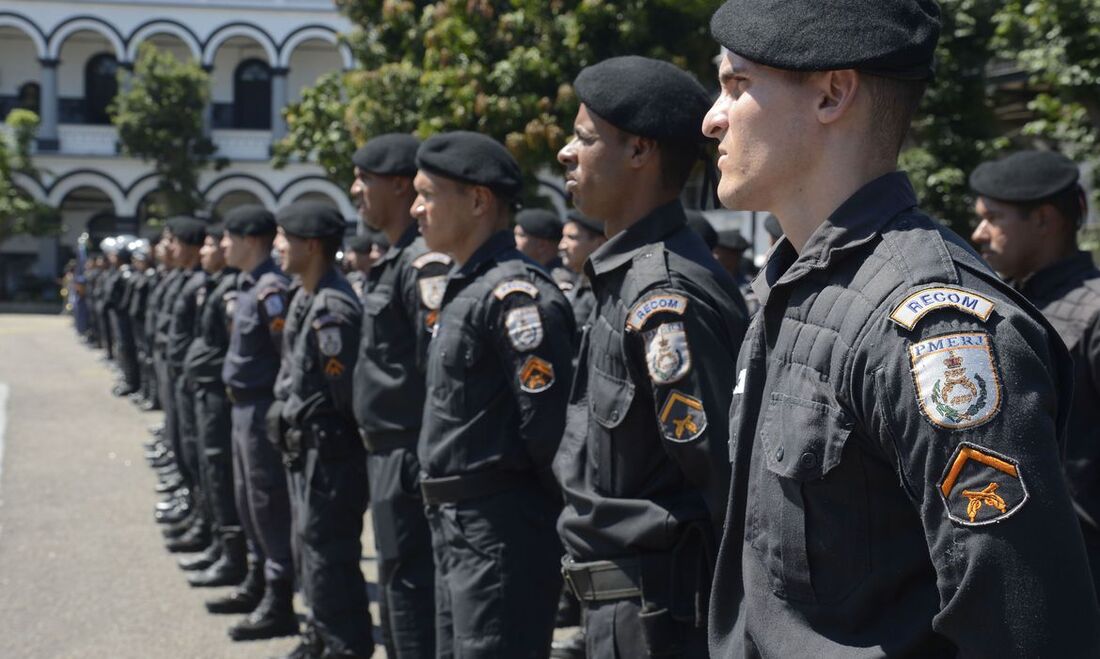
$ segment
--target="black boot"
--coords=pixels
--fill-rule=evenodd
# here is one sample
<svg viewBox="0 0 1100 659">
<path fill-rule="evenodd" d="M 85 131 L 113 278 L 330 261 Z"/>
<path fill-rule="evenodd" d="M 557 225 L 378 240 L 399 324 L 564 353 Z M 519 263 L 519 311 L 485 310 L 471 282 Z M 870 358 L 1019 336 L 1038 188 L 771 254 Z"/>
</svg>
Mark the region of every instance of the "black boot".
<svg viewBox="0 0 1100 659">
<path fill-rule="evenodd" d="M 292 584 L 288 581 L 268 582 L 262 601 L 255 610 L 242 621 L 228 630 L 229 637 L 236 641 L 265 639 L 299 634 L 298 622 L 293 607 L 293 595 Z"/>
<path fill-rule="evenodd" d="M 263 562 L 253 557 L 249 557 L 247 574 L 244 581 L 236 589 L 226 596 L 207 601 L 205 605 L 208 611 L 213 614 L 246 614 L 252 612 L 259 604 L 264 592 L 265 584 L 263 569 Z"/>
<path fill-rule="evenodd" d="M 221 557 L 223 553 L 223 548 L 219 538 L 215 536 L 211 543 L 200 553 L 196 555 L 180 558 L 177 562 L 181 569 L 188 572 L 197 572 L 205 570 L 218 561 Z M 192 577 L 188 576 L 189 581 Z"/>
<path fill-rule="evenodd" d="M 172 539 L 180 537 L 189 530 L 197 518 L 197 515 L 191 515 L 176 523 L 166 524 L 161 527 L 162 535 L 167 539 Z"/>
<path fill-rule="evenodd" d="M 277 659 L 321 659 L 324 652 L 324 646 L 312 623 L 308 623 L 300 638 L 299 644 L 288 654 Z"/>
<path fill-rule="evenodd" d="M 216 587 L 237 585 L 245 578 L 247 571 L 247 559 L 245 541 L 240 530 L 224 530 L 220 530 L 220 545 L 222 549 L 220 558 L 205 570 L 188 575 L 188 583 L 194 587 Z"/>
<path fill-rule="evenodd" d="M 204 550 L 210 543 L 210 535 L 208 526 L 204 520 L 197 520 L 195 524 L 185 533 L 181 536 L 167 541 L 166 546 L 169 552 L 175 553 L 186 552 L 198 552 Z"/>
</svg>

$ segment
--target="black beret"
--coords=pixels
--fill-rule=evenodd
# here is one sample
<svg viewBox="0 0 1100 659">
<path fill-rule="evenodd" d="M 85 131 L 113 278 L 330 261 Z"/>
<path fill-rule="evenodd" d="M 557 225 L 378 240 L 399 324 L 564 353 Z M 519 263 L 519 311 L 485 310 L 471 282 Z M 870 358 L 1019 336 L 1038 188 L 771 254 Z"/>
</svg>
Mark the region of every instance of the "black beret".
<svg viewBox="0 0 1100 659">
<path fill-rule="evenodd" d="M 205 240 L 206 234 L 206 224 L 202 221 L 192 217 L 186 216 L 176 216 L 166 220 L 166 225 L 169 230 L 179 241 L 189 245 L 201 246 Z"/>
<path fill-rule="evenodd" d="M 252 236 L 270 236 L 276 232 L 277 226 L 273 214 L 262 206 L 249 204 L 232 209 L 227 215 L 224 224 L 224 230 L 233 235 Z"/>
<path fill-rule="evenodd" d="M 276 216 L 277 223 L 288 234 L 302 238 L 324 238 L 343 235 L 346 228 L 346 221 L 337 209 L 326 203 L 317 201 L 298 201 L 280 210 Z"/>
<path fill-rule="evenodd" d="M 749 243 L 739 230 L 734 229 L 726 231 L 720 232 L 718 243 L 720 246 L 741 252 L 749 248 Z"/>
<path fill-rule="evenodd" d="M 489 188 L 499 195 L 509 199 L 518 194 L 522 186 L 522 174 L 517 162 L 504 146 L 490 137 L 479 133 L 464 131 L 455 131 L 435 135 L 424 141 L 417 151 L 416 160 L 418 168 L 434 174 L 469 184 L 484 186 Z"/>
<path fill-rule="evenodd" d="M 1022 203 L 1042 200 L 1063 191 L 1079 181 L 1079 170 L 1073 161 L 1061 154 L 1050 151 L 1027 150 L 1014 153 L 999 159 L 983 163 L 976 168 L 969 178 L 969 183 L 972 190 L 980 195 L 1007 202 Z"/>
<path fill-rule="evenodd" d="M 717 232 L 701 211 L 695 210 L 686 210 L 687 225 L 701 237 L 708 248 L 713 250 L 718 243 L 719 236 Z"/>
<path fill-rule="evenodd" d="M 368 234 L 359 234 L 348 238 L 346 242 L 348 251 L 359 253 L 369 253 L 375 241 L 372 235 Z"/>
<path fill-rule="evenodd" d="M 600 235 L 604 235 L 604 222 L 587 216 L 576 209 L 571 209 L 566 213 L 567 222 L 574 222 L 592 232 Z"/>
<path fill-rule="evenodd" d="M 534 208 L 521 210 L 516 216 L 516 224 L 520 226 L 526 234 L 533 237 L 556 241 L 560 241 L 562 234 L 562 223 L 556 213 L 545 209 Z"/>
<path fill-rule="evenodd" d="M 668 62 L 639 56 L 623 56 L 608 59 L 583 69 L 573 83 L 578 99 L 592 112 L 623 131 L 639 136 L 657 139 L 679 139 L 703 141 L 702 122 L 711 105 L 710 97 L 700 83 L 691 75 Z"/>
<path fill-rule="evenodd" d="M 399 133 L 391 133 L 374 137 L 356 151 L 352 158 L 353 163 L 363 171 L 379 175 L 413 177 L 417 171 L 416 156 L 420 141 L 412 135 Z"/>
<path fill-rule="evenodd" d="M 783 235 L 783 231 L 779 222 L 775 215 L 769 213 L 764 221 L 764 229 L 773 239 L 778 240 Z"/>
<path fill-rule="evenodd" d="M 223 237 L 224 233 L 224 226 L 220 224 L 207 227 L 206 233 L 208 237 L 213 238 L 217 243 Z"/>
<path fill-rule="evenodd" d="M 751 61 L 775 68 L 794 71 L 815 71 L 855 69 L 871 74 L 894 78 L 920 80 L 931 79 L 934 71 L 934 53 L 940 31 L 940 10 L 935 0 L 727 0 L 711 18 L 711 33 L 723 47 Z"/>
</svg>

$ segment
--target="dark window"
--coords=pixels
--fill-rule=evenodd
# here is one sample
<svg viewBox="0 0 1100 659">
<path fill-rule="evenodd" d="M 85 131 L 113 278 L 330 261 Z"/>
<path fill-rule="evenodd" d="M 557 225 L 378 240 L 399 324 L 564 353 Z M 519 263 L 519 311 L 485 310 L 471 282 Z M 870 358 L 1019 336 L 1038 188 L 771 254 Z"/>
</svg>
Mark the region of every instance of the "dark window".
<svg viewBox="0 0 1100 659">
<path fill-rule="evenodd" d="M 39 115 L 40 112 L 40 85 L 36 82 L 26 82 L 20 86 L 18 96 L 18 108 L 29 110 Z"/>
<path fill-rule="evenodd" d="M 85 69 L 85 108 L 84 117 L 85 123 L 94 124 L 110 124 L 107 108 L 118 92 L 118 81 L 117 77 L 118 63 L 115 57 L 109 54 L 100 54 L 91 58 L 88 62 Z"/>
<path fill-rule="evenodd" d="M 256 59 L 249 59 L 238 65 L 234 75 L 234 127 L 250 129 L 271 129 L 271 69 L 264 61 Z"/>
</svg>

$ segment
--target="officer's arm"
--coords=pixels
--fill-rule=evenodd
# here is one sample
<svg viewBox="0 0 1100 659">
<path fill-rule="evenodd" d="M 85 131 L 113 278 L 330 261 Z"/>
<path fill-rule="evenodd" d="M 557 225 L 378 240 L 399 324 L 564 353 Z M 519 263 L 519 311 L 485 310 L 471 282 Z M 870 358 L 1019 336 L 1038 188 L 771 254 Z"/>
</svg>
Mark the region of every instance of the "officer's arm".
<svg viewBox="0 0 1100 659">
<path fill-rule="evenodd" d="M 335 409 L 350 419 L 354 418 L 352 411 L 353 389 L 353 374 L 359 348 L 361 312 L 358 308 L 340 301 L 331 300 L 327 311 L 318 315 L 310 328 L 310 342 L 320 369 L 328 385 L 330 400 Z"/>
<path fill-rule="evenodd" d="M 933 628 L 956 644 L 962 656 L 1100 656 L 1100 618 L 1081 536 L 1061 470 L 1059 444 L 1071 387 L 1064 348 L 1023 312 L 1004 304 L 985 322 L 948 310 L 908 331 L 884 321 L 856 346 L 851 393 L 865 434 L 881 446 L 881 457 L 892 462 L 922 524 L 940 595 L 940 613 L 933 618 Z"/>
<path fill-rule="evenodd" d="M 560 292 L 545 287 L 535 299 L 522 292 L 511 293 L 500 300 L 493 296 L 489 312 L 493 343 L 516 401 L 520 415 L 520 434 L 539 477 L 548 488 L 558 491 L 551 470 L 551 464 L 564 432 L 565 414 L 572 375 L 572 339 L 574 331 L 571 311 Z"/>
<path fill-rule="evenodd" d="M 704 493 L 715 527 L 720 530 L 725 513 L 730 481 L 727 416 L 733 391 L 736 355 L 742 337 L 727 337 L 722 316 L 696 299 L 690 299 L 681 292 L 657 290 L 643 295 L 628 314 L 625 338 L 627 353 L 634 379 L 640 390 L 650 391 L 656 423 L 664 448 L 690 482 Z"/>
<path fill-rule="evenodd" d="M 261 290 L 257 296 L 258 304 L 257 308 L 261 320 L 266 327 L 273 345 L 278 352 L 282 355 L 283 345 L 282 339 L 289 305 L 286 289 L 276 286 L 268 286 Z"/>
</svg>

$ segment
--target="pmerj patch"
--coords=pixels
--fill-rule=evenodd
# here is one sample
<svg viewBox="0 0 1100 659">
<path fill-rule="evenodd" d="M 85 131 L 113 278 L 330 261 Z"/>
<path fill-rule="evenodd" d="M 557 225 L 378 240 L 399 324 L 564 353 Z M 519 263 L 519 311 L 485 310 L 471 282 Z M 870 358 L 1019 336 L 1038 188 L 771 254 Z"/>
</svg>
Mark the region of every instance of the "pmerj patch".
<svg viewBox="0 0 1100 659">
<path fill-rule="evenodd" d="M 325 326 L 317 331 L 318 348 L 324 356 L 332 357 L 340 354 L 342 347 L 342 339 L 339 326 Z"/>
<path fill-rule="evenodd" d="M 441 306 L 446 288 L 447 276 L 441 274 L 440 276 L 424 277 L 418 280 L 418 288 L 422 304 L 429 310 L 438 310 Z"/>
<path fill-rule="evenodd" d="M 909 346 L 911 370 L 920 407 L 925 416 L 935 425 L 950 430 L 959 430 L 977 426 L 989 421 L 999 413 L 1001 402 L 1001 383 L 990 342 L 990 336 L 982 331 L 944 335 L 922 340 Z"/>
<path fill-rule="evenodd" d="M 978 317 L 984 322 L 988 320 L 996 306 L 994 302 L 974 292 L 956 287 L 935 286 L 923 288 L 909 295 L 894 309 L 890 316 L 892 321 L 909 330 L 914 329 L 921 319 L 928 314 L 938 309 L 949 308 Z"/>
<path fill-rule="evenodd" d="M 670 384 L 679 381 L 691 371 L 692 358 L 683 322 L 668 322 L 644 334 L 646 349 L 646 363 L 651 380 L 658 385 Z"/>
<path fill-rule="evenodd" d="M 538 298 L 539 292 L 538 288 L 531 282 L 520 280 L 511 280 L 502 283 L 496 286 L 493 291 L 493 295 L 499 300 L 503 300 L 510 295 L 519 293 L 526 295 L 534 299 Z"/>
<path fill-rule="evenodd" d="M 517 351 L 524 352 L 537 348 L 543 340 L 544 331 L 538 306 L 530 305 L 512 309 L 507 313 L 505 323 L 511 344 Z"/>
<path fill-rule="evenodd" d="M 652 294 L 633 306 L 627 317 L 627 328 L 636 331 L 640 331 L 651 317 L 660 313 L 670 313 L 682 316 L 686 311 L 688 300 L 686 296 L 668 293 Z"/>
<path fill-rule="evenodd" d="M 959 524 L 966 526 L 978 526 L 1001 522 L 1019 510 L 1028 499 L 1029 495 L 1019 463 L 1014 459 L 973 443 L 962 442 L 953 453 L 937 486 L 949 518 Z"/>
</svg>

